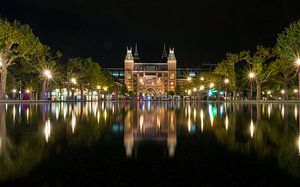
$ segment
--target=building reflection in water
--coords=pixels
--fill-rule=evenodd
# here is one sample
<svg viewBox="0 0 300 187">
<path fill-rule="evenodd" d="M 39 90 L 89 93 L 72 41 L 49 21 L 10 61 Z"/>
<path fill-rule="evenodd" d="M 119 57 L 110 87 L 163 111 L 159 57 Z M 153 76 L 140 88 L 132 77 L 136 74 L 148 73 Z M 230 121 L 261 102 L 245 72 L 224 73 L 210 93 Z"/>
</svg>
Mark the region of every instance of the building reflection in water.
<svg viewBox="0 0 300 187">
<path fill-rule="evenodd" d="M 132 157 L 133 152 L 137 153 L 138 146 L 144 141 L 148 141 L 155 142 L 164 146 L 168 147 L 168 152 L 170 157 L 174 156 L 177 142 L 176 131 L 176 119 L 175 110 L 169 108 L 169 110 L 165 104 L 159 104 L 147 103 L 143 102 L 137 104 L 140 106 L 129 109 L 125 117 L 124 122 L 124 144 L 127 157 Z M 147 107 L 144 106 L 147 105 Z"/>
</svg>

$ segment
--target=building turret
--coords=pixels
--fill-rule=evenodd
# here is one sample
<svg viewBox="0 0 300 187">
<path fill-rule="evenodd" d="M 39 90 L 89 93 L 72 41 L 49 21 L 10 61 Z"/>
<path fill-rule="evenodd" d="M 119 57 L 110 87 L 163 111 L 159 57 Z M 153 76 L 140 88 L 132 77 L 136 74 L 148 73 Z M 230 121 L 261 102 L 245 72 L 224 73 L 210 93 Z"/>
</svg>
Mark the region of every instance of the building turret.
<svg viewBox="0 0 300 187">
<path fill-rule="evenodd" d="M 169 53 L 168 60 L 175 60 L 176 61 L 175 53 L 174 46 L 173 48 L 169 48 Z"/>
<path fill-rule="evenodd" d="M 135 61 L 139 61 L 140 60 L 138 52 L 137 43 L 135 45 L 135 49 L 133 57 Z"/>
<path fill-rule="evenodd" d="M 134 62 L 134 56 L 132 54 L 132 50 L 131 46 L 129 49 L 127 46 L 127 51 L 124 61 L 124 68 L 125 72 L 124 77 L 125 81 L 124 81 L 129 91 L 133 91 L 133 78 Z"/>
<path fill-rule="evenodd" d="M 176 74 L 177 62 L 176 60 L 174 46 L 173 48 L 169 48 L 169 54 L 167 62 L 168 66 L 168 91 L 170 92 L 174 92 L 175 94 L 176 88 Z"/>
<path fill-rule="evenodd" d="M 168 55 L 166 49 L 165 42 L 164 44 L 162 56 L 162 62 L 167 62 L 168 58 Z"/>
</svg>

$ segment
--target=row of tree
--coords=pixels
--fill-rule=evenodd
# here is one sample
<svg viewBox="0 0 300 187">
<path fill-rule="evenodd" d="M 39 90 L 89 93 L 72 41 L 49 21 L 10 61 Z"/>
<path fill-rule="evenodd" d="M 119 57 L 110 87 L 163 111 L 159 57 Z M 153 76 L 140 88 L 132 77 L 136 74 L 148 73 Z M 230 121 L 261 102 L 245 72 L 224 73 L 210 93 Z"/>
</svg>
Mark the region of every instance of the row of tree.
<svg viewBox="0 0 300 187">
<path fill-rule="evenodd" d="M 39 94 L 40 99 L 44 99 L 46 90 L 46 88 L 50 89 L 54 88 L 65 88 L 70 89 L 71 85 L 70 78 L 76 78 L 77 84 L 81 90 L 86 89 L 90 90 L 95 89 L 97 85 L 109 87 L 113 85 L 113 79 L 109 72 L 103 71 L 98 63 L 94 62 L 91 58 L 81 59 L 83 58 L 71 58 L 65 62 L 61 61 L 62 53 L 53 51 L 49 46 L 43 44 L 33 32 L 30 26 L 22 24 L 17 21 L 11 22 L 5 19 L 0 19 L 0 90 L 0 99 L 5 99 L 7 94 L 12 92 L 8 91 L 18 88 L 22 84 L 23 89 L 28 88 Z M 51 79 L 44 74 L 45 70 L 51 72 Z"/>
<path fill-rule="evenodd" d="M 236 97 L 236 93 L 244 91 L 249 91 L 249 84 L 250 80 L 255 88 L 256 98 L 259 101 L 262 97 L 262 90 L 280 91 L 287 100 L 290 92 L 298 88 L 296 84 L 297 78 L 298 67 L 295 62 L 299 59 L 300 47 L 300 20 L 293 23 L 280 34 L 278 36 L 277 41 L 275 46 L 271 48 L 258 45 L 254 51 L 242 51 L 237 53 L 227 54 L 225 59 L 218 63 L 217 67 L 211 72 L 206 72 L 200 75 L 191 81 L 187 81 L 183 89 L 191 89 L 196 86 L 197 88 L 201 85 L 207 85 L 213 82 L 218 90 L 224 89 L 226 87 L 232 93 L 233 97 Z M 254 76 L 253 78 L 249 78 L 249 73 L 252 72 Z M 229 80 L 227 84 L 223 81 L 226 79 Z"/>
</svg>

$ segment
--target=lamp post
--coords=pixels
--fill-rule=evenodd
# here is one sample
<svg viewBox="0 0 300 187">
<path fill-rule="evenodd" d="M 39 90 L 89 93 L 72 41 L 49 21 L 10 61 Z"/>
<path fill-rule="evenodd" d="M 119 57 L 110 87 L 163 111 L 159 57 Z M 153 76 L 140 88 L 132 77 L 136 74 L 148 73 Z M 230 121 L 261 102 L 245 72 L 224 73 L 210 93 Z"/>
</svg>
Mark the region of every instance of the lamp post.
<svg viewBox="0 0 300 187">
<path fill-rule="evenodd" d="M 298 77 L 298 99 L 300 99 L 300 58 L 298 58 L 295 63 L 296 63 L 297 67 Z"/>
<path fill-rule="evenodd" d="M 109 88 L 105 87 L 102 89 L 105 91 L 105 95 L 104 100 L 106 99 L 106 92 L 108 89 Z M 108 100 L 109 100 L 109 99 L 108 98 Z"/>
<path fill-rule="evenodd" d="M 48 93 L 49 93 L 48 89 L 49 83 L 49 79 L 53 78 L 52 77 L 52 72 L 51 74 L 50 70 L 46 70 L 44 71 L 44 75 L 46 78 L 46 86 L 45 84 L 46 90 L 46 100 L 48 100 Z"/>
<path fill-rule="evenodd" d="M 229 83 L 229 79 L 227 78 L 225 78 L 224 82 L 226 91 L 225 92 L 225 101 L 227 101 L 227 84 Z"/>
<path fill-rule="evenodd" d="M 96 87 L 98 91 L 98 102 L 102 101 L 101 100 L 101 97 L 100 92 L 101 86 L 100 85 L 96 85 L 98 86 Z"/>
<path fill-rule="evenodd" d="M 253 95 L 252 90 L 252 80 L 255 76 L 256 75 L 252 72 L 249 73 L 250 83 L 250 100 L 252 100 L 252 93 Z"/>
<path fill-rule="evenodd" d="M 76 80 L 75 78 L 71 78 L 72 87 L 71 92 L 72 90 L 72 100 L 74 100 L 74 94 L 75 90 Z"/>
</svg>

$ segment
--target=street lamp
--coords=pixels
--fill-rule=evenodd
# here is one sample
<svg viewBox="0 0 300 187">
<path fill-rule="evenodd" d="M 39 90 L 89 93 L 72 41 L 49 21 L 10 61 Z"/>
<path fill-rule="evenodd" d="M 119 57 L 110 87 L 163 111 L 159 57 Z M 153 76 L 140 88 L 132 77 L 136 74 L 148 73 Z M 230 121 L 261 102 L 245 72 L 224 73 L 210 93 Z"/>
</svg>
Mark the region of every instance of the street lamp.
<svg viewBox="0 0 300 187">
<path fill-rule="evenodd" d="M 187 80 L 190 81 L 193 79 L 190 77 L 188 77 Z"/>
<path fill-rule="evenodd" d="M 74 100 L 74 96 L 75 88 L 74 88 L 76 83 L 77 83 L 75 78 L 71 78 L 72 88 L 72 100 Z"/>
<path fill-rule="evenodd" d="M 44 70 L 44 75 L 46 78 L 46 83 L 45 88 L 46 86 L 46 92 L 47 94 L 46 99 L 48 99 L 48 93 L 49 79 L 52 79 L 52 74 L 50 70 Z"/>
<path fill-rule="evenodd" d="M 298 77 L 298 99 L 300 99 L 300 58 L 298 58 L 295 62 L 298 68 L 297 67 Z"/>
<path fill-rule="evenodd" d="M 204 77 L 200 77 L 200 80 L 203 81 L 204 81 Z"/>
<path fill-rule="evenodd" d="M 210 88 L 212 88 L 216 85 L 214 83 L 210 83 Z"/>
<path fill-rule="evenodd" d="M 285 90 L 283 89 L 282 88 L 281 93 L 284 100 L 284 98 Z"/>
<path fill-rule="evenodd" d="M 229 79 L 227 78 L 225 78 L 224 82 L 226 91 L 225 92 L 225 101 L 227 101 L 227 84 L 229 83 Z"/>
<path fill-rule="evenodd" d="M 256 75 L 252 72 L 250 72 L 248 76 L 249 76 L 250 80 L 250 100 L 252 100 L 252 93 L 253 95 L 252 90 L 252 80 L 255 76 Z"/>
<path fill-rule="evenodd" d="M 96 87 L 98 91 L 98 103 L 101 99 L 100 92 L 101 86 L 100 85 L 96 85 L 98 86 Z"/>
<path fill-rule="evenodd" d="M 106 93 L 108 89 L 106 86 L 102 89 L 105 91 L 105 96 L 104 101 L 106 98 Z"/>
</svg>

